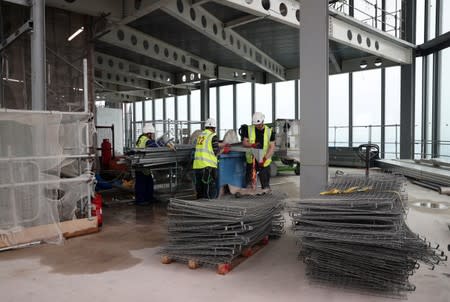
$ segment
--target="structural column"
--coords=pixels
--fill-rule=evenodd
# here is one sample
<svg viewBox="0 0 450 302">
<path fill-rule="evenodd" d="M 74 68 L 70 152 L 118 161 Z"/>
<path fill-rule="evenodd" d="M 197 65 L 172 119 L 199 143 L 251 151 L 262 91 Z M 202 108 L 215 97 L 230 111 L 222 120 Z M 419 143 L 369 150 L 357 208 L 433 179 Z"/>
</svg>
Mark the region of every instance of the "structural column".
<svg viewBox="0 0 450 302">
<path fill-rule="evenodd" d="M 328 78 L 329 72 L 328 33 L 329 28 L 328 11 L 328 1 L 316 1 L 300 0 L 300 21 L 301 19 L 300 34 L 300 110 L 301 114 L 300 131 L 300 159 L 301 163 L 300 194 L 301 198 L 305 198 L 315 196 L 326 187 L 328 178 Z"/>
<path fill-rule="evenodd" d="M 207 80 L 202 80 L 200 84 L 200 95 L 201 109 L 200 107 L 201 113 L 201 121 L 206 121 L 207 118 L 208 120 L 209 114 L 209 81 Z"/>
<path fill-rule="evenodd" d="M 46 110 L 46 49 L 45 26 L 45 0 L 32 0 L 32 4 L 31 11 L 32 9 L 33 30 L 31 36 L 31 76 L 32 110 Z"/>
<path fill-rule="evenodd" d="M 409 65 L 403 65 L 401 68 L 401 88 L 400 133 L 400 159 L 412 159 L 414 156 L 414 137 L 415 123 L 414 124 L 415 111 L 415 58 L 413 58 L 413 63 Z M 415 41 L 415 1 L 403 1 L 402 11 L 405 12 L 405 17 L 402 24 L 404 31 L 404 39 L 409 42 L 414 43 Z"/>
</svg>

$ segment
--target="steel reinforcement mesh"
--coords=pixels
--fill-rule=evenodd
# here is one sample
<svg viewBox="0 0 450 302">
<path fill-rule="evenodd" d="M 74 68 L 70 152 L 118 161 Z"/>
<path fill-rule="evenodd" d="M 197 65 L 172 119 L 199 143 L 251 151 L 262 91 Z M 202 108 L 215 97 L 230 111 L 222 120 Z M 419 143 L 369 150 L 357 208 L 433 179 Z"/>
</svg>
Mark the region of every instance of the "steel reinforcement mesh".
<svg viewBox="0 0 450 302">
<path fill-rule="evenodd" d="M 409 277 L 419 268 L 421 263 L 431 268 L 447 260 L 447 256 L 435 246 L 411 231 L 405 222 L 407 213 L 406 198 L 406 182 L 404 177 L 384 174 L 367 177 L 350 175 L 334 177 L 327 190 L 341 193 L 333 195 L 322 195 L 317 198 L 301 200 L 290 209 L 294 230 L 299 240 L 299 258 L 306 263 L 306 273 L 310 280 L 320 284 L 329 284 L 349 288 L 357 288 L 375 293 L 397 297 L 402 297 L 409 291 L 415 290 L 415 286 L 409 282 Z M 343 194 L 343 191 L 350 189 L 355 193 Z"/>
</svg>

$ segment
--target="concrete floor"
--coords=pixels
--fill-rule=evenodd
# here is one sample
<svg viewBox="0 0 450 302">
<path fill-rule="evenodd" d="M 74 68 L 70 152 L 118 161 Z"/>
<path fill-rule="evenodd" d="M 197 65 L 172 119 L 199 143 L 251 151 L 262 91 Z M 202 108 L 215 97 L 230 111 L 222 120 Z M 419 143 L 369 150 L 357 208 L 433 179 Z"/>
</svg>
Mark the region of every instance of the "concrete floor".
<svg viewBox="0 0 450 302">
<path fill-rule="evenodd" d="M 370 296 L 335 288 L 313 286 L 305 279 L 303 263 L 297 260 L 296 240 L 287 222 L 287 233 L 281 239 L 272 241 L 266 247 L 225 276 L 217 275 L 213 269 L 203 268 L 193 271 L 181 264 L 162 265 L 156 251 L 166 237 L 166 214 L 163 207 L 145 208 L 124 205 L 104 209 L 104 227 L 100 233 L 68 240 L 62 245 L 44 245 L 37 247 L 0 253 L 0 301 L 137 301 L 196 301 L 304 301 L 334 301 L 338 302 L 369 301 L 393 301 L 389 298 Z M 408 301 L 450 302 L 450 264 L 431 271 L 423 267 L 410 279 L 417 287 L 416 291 L 408 294 Z M 450 232 L 446 224 L 450 222 L 450 209 L 430 209 L 411 206 L 407 220 L 413 230 L 446 248 L 450 241 Z M 450 207 L 450 197 L 410 184 L 408 188 L 410 204 L 431 201 Z M 287 192 L 292 199 L 298 197 L 299 177 L 293 176 L 273 178 L 274 189 Z"/>
</svg>

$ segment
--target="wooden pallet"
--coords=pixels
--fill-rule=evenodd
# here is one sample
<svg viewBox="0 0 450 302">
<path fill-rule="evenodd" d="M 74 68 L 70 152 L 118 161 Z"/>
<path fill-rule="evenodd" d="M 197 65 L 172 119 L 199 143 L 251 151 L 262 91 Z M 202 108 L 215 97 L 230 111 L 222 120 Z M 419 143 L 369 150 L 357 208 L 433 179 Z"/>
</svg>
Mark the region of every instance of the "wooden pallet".
<svg viewBox="0 0 450 302">
<path fill-rule="evenodd" d="M 267 236 L 256 244 L 250 247 L 247 247 L 242 250 L 241 255 L 234 259 L 229 263 L 224 263 L 216 265 L 216 270 L 217 274 L 223 275 L 227 274 L 236 267 L 242 263 L 247 259 L 255 254 L 265 246 L 269 243 L 269 236 Z M 197 261 L 192 259 L 188 261 L 187 266 L 191 269 L 198 269 L 202 264 Z M 165 254 L 161 258 L 161 262 L 164 264 L 169 264 L 176 261 Z"/>
</svg>

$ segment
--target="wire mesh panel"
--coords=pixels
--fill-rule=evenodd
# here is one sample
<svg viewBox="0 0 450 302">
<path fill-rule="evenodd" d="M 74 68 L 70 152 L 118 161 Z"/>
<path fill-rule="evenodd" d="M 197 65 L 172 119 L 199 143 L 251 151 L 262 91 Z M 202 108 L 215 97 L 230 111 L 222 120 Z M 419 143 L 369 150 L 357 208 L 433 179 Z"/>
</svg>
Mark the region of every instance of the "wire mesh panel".
<svg viewBox="0 0 450 302">
<path fill-rule="evenodd" d="M 393 175 L 351 176 L 339 176 L 332 179 L 327 191 L 335 195 L 322 195 L 318 198 L 301 200 L 291 209 L 290 214 L 293 220 L 293 227 L 299 239 L 300 252 L 299 256 L 307 265 L 306 271 L 311 280 L 345 287 L 357 288 L 397 296 L 403 296 L 405 292 L 415 290 L 415 286 L 409 282 L 409 277 L 420 266 L 418 262 L 422 262 L 431 268 L 448 258 L 441 251 L 411 231 L 405 222 L 407 207 L 406 180 L 402 177 Z"/>
<path fill-rule="evenodd" d="M 244 248 L 255 244 L 269 235 L 280 236 L 283 231 L 284 219 L 281 213 L 281 201 L 286 197 L 281 194 L 275 193 L 257 197 L 234 198 L 230 196 L 217 200 L 204 200 L 192 201 L 177 199 L 171 199 L 168 208 L 168 225 L 169 235 L 168 244 L 162 249 L 161 253 L 177 260 L 186 262 L 190 260 L 194 260 L 202 264 L 213 265 L 229 263 L 235 258 L 239 256 Z"/>
</svg>

